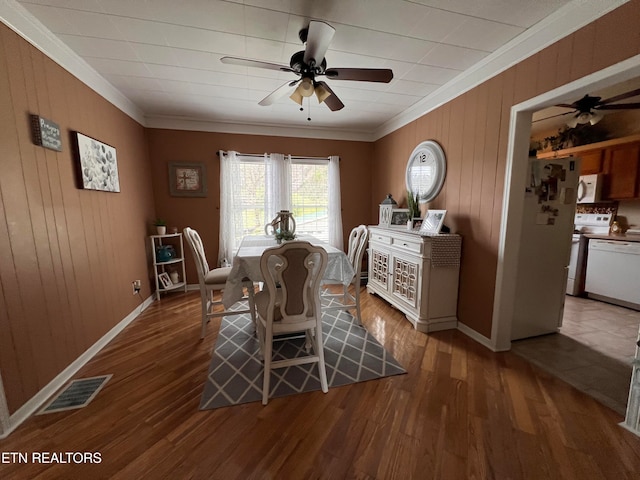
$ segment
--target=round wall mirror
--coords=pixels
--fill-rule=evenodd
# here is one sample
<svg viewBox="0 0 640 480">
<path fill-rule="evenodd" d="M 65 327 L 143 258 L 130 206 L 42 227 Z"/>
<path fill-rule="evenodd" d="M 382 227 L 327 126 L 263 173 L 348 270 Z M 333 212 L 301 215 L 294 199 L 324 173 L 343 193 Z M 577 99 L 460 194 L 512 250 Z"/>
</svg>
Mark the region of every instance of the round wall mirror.
<svg viewBox="0 0 640 480">
<path fill-rule="evenodd" d="M 406 169 L 406 186 L 408 190 L 418 197 L 420 203 L 425 203 L 434 199 L 440 192 L 444 183 L 446 172 L 446 160 L 444 152 L 440 145 L 432 139 L 421 143 L 415 148 L 409 158 Z"/>
</svg>

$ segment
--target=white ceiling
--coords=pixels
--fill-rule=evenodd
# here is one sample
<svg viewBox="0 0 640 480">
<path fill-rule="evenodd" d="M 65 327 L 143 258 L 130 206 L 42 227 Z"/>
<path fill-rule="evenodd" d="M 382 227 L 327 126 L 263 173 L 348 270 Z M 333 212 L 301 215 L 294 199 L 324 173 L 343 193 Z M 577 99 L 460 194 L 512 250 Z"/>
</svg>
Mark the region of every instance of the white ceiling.
<svg viewBox="0 0 640 480">
<path fill-rule="evenodd" d="M 603 14 L 625 0 L 315 0 L 27 0 L 7 0 L 0 8 L 1 19 L 100 93 L 147 126 L 214 130 L 362 139 L 381 136 L 477 84 Z M 219 59 L 226 54 L 288 65 L 291 55 L 304 48 L 297 35 L 310 19 L 325 20 L 337 30 L 326 56 L 328 67 L 391 68 L 395 77 L 390 84 L 326 80 L 346 107 L 335 113 L 311 98 L 310 120 L 288 96 L 269 107 L 258 106 L 259 101 L 288 80 L 298 78 L 290 73 L 222 64 Z"/>
</svg>

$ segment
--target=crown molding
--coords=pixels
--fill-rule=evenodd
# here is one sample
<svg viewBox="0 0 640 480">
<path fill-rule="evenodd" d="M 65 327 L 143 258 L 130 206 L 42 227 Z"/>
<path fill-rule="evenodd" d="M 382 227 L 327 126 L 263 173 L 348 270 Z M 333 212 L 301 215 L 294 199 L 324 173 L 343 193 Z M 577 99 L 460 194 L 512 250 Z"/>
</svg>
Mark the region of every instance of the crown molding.
<svg viewBox="0 0 640 480">
<path fill-rule="evenodd" d="M 375 140 L 370 132 L 314 128 L 281 125 L 249 124 L 214 122 L 203 120 L 156 116 L 150 116 L 145 118 L 147 128 L 161 129 L 184 130 L 209 132 L 287 137 L 352 141 L 371 142 Z"/>
<path fill-rule="evenodd" d="M 455 78 L 384 124 L 372 134 L 375 141 L 430 112 L 535 54 L 566 36 L 576 31 L 600 17 L 628 2 L 630 0 L 574 0 L 560 8 L 554 15 L 544 19 Z"/>
</svg>

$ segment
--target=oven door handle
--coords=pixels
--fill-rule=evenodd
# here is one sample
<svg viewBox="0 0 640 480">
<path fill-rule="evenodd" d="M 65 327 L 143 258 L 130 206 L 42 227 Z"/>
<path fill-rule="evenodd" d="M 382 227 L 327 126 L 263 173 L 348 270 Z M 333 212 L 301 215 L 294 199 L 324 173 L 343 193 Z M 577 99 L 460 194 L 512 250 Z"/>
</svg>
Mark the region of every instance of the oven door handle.
<svg viewBox="0 0 640 480">
<path fill-rule="evenodd" d="M 577 191 L 577 198 L 578 202 L 584 199 L 587 193 L 587 186 L 584 180 L 580 179 L 578 184 Z"/>
</svg>

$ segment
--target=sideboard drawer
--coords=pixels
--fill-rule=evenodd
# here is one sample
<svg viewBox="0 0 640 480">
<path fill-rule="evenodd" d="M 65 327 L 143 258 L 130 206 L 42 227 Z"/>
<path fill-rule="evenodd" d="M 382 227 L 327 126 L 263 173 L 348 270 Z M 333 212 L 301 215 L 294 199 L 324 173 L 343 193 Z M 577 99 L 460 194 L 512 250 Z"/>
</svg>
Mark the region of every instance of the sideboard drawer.
<svg viewBox="0 0 640 480">
<path fill-rule="evenodd" d="M 391 240 L 393 246 L 412 253 L 420 254 L 422 253 L 423 241 L 415 241 L 409 240 L 405 238 L 395 238 L 394 236 Z"/>
<path fill-rule="evenodd" d="M 381 244 L 387 245 L 391 245 L 393 239 L 389 236 L 375 232 L 370 234 L 370 241 Z"/>
</svg>

